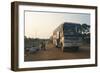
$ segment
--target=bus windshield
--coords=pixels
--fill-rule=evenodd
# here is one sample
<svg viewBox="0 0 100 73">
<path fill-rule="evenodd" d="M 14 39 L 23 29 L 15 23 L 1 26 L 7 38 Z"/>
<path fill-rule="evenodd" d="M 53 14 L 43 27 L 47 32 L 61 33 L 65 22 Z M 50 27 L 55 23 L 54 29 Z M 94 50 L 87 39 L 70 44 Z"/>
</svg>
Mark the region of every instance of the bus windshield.
<svg viewBox="0 0 100 73">
<path fill-rule="evenodd" d="M 75 24 L 71 25 L 73 24 L 65 24 L 64 27 L 64 35 L 79 35 L 81 32 L 80 25 Z"/>
</svg>

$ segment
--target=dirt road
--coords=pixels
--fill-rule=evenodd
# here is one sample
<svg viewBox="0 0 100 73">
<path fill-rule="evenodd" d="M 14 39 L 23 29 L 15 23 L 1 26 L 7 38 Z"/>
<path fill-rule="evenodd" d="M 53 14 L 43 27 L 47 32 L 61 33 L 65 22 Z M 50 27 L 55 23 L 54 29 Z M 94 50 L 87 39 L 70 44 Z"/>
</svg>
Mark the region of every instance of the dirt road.
<svg viewBox="0 0 100 73">
<path fill-rule="evenodd" d="M 51 45 L 49 45 L 49 48 L 45 50 L 41 50 L 35 53 L 31 53 L 31 55 L 29 52 L 25 52 L 25 55 L 24 60 L 27 61 L 33 61 L 46 60 L 55 60 L 68 59 L 79 59 L 90 58 L 90 51 L 89 47 L 86 46 L 80 47 L 79 51 L 75 52 L 62 52 L 61 49 L 56 48 Z"/>
</svg>

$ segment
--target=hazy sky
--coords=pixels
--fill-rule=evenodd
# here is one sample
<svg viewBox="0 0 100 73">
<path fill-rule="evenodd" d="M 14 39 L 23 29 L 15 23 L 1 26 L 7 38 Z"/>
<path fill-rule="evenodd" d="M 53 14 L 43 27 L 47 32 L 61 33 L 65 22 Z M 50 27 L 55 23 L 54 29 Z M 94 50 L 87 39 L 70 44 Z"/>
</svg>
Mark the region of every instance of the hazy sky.
<svg viewBox="0 0 100 73">
<path fill-rule="evenodd" d="M 90 25 L 90 14 L 86 14 L 74 13 L 58 13 L 54 12 L 56 13 L 52 12 L 31 12 L 27 11 L 26 13 L 25 11 L 25 35 L 26 37 L 35 38 L 49 38 L 52 34 L 52 33 L 57 27 L 58 26 L 63 23 L 66 22 L 73 22 L 82 24 L 85 23 L 89 25 Z"/>
</svg>

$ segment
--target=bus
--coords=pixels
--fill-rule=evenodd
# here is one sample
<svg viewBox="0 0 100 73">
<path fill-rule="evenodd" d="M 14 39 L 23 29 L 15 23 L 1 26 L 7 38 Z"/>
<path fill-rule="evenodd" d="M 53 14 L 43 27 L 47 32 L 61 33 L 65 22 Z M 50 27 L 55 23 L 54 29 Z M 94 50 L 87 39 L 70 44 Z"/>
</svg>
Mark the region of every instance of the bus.
<svg viewBox="0 0 100 73">
<path fill-rule="evenodd" d="M 52 37 L 52 41 L 55 46 L 59 48 L 61 48 L 62 51 L 72 50 L 73 51 L 78 51 L 82 41 L 81 27 L 82 26 L 78 23 L 77 23 L 66 22 L 62 24 L 57 27 L 54 31 Z"/>
</svg>

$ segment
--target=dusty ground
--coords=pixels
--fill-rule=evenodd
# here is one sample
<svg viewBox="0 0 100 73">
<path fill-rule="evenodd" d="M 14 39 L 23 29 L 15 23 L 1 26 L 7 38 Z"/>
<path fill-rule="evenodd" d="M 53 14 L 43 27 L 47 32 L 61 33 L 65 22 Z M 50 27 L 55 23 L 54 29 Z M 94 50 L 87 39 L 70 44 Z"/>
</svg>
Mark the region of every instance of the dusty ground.
<svg viewBox="0 0 100 73">
<path fill-rule="evenodd" d="M 80 51 L 74 52 L 62 52 L 61 49 L 56 48 L 54 47 L 50 44 L 45 51 L 43 50 L 41 50 L 35 53 L 30 54 L 29 52 L 25 52 L 25 55 L 24 60 L 27 61 L 33 61 L 46 60 L 55 60 L 68 59 L 79 59 L 90 58 L 90 51 L 89 46 L 84 45 L 86 46 L 81 46 L 79 50 Z"/>
</svg>

